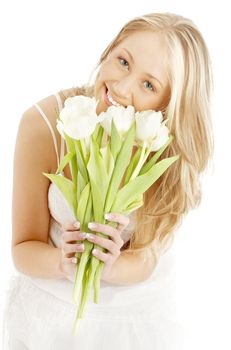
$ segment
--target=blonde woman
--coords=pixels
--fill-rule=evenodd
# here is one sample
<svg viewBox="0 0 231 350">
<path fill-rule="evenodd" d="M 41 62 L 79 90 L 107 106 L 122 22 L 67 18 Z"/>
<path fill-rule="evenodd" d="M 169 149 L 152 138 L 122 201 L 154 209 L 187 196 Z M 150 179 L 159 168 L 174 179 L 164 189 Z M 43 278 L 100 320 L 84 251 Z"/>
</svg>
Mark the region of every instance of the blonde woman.
<svg viewBox="0 0 231 350">
<path fill-rule="evenodd" d="M 126 24 L 101 55 L 93 82 L 78 88 L 67 89 L 46 98 L 26 110 L 20 121 L 16 143 L 14 162 L 12 256 L 18 274 L 12 278 L 5 314 L 5 349 L 83 349 L 113 350 L 123 349 L 168 350 L 181 348 L 183 337 L 181 328 L 174 317 L 174 303 L 172 299 L 172 272 L 173 256 L 171 247 L 176 230 L 185 214 L 200 204 L 201 199 L 200 176 L 207 166 L 213 152 L 213 141 L 210 117 L 210 106 L 212 79 L 208 50 L 200 32 L 191 20 L 170 13 L 153 13 L 132 19 Z M 133 105 L 136 111 L 152 109 L 161 110 L 174 139 L 161 157 L 179 154 L 181 158 L 171 166 L 145 194 L 143 206 L 130 216 L 112 213 L 110 220 L 118 223 L 117 228 L 96 223 L 93 230 L 105 233 L 110 239 L 83 235 L 68 206 L 58 189 L 41 173 L 46 172 L 54 173 L 66 151 L 64 142 L 56 128 L 57 117 L 67 97 L 78 95 L 94 96 L 99 100 L 97 115 L 113 104 L 125 106 Z M 99 253 L 95 256 L 105 264 L 102 274 L 99 305 L 89 301 L 85 317 L 81 322 L 76 337 L 71 334 L 77 306 L 72 302 L 73 279 L 77 262 L 73 258 L 75 253 L 83 251 L 86 239 L 107 249 L 106 253 Z M 67 166 L 63 172 L 70 179 L 70 170 Z"/>
</svg>

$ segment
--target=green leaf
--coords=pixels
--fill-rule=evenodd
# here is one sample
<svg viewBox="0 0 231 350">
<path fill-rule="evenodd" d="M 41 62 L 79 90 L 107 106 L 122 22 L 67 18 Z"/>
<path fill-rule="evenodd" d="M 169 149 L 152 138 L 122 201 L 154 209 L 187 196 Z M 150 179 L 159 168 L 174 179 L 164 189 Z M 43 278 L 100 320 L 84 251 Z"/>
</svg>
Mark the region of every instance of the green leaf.
<svg viewBox="0 0 231 350">
<path fill-rule="evenodd" d="M 90 230 L 89 229 L 88 226 L 87 226 L 90 221 L 92 221 L 93 218 L 92 213 L 92 195 L 91 190 L 90 183 L 89 183 L 85 188 L 82 193 L 82 198 L 80 203 L 79 201 L 79 205 L 78 207 L 80 212 L 81 211 L 85 213 L 83 214 L 81 213 L 83 216 L 81 223 L 81 230 L 86 231 Z M 87 186 L 89 187 L 89 192 L 87 187 L 87 190 L 86 188 Z M 80 205 L 84 207 L 82 208 L 79 207 Z M 88 194 L 88 198 L 87 195 L 87 193 Z M 87 197 L 87 200 L 86 198 Z"/>
<path fill-rule="evenodd" d="M 94 140 L 95 139 L 91 138 L 90 147 L 90 156 L 89 161 L 87 167 L 91 183 L 94 182 L 95 186 L 97 186 L 98 190 L 98 192 L 101 193 L 101 196 L 104 203 L 108 187 L 109 181 L 109 176 L 108 176 L 104 161 L 100 152 L 98 145 Z M 95 197 L 93 194 L 93 202 L 94 204 Z"/>
<path fill-rule="evenodd" d="M 162 146 L 153 156 L 141 169 L 141 172 L 140 170 L 139 175 L 141 175 L 147 172 L 156 162 L 160 156 L 164 151 L 167 147 L 172 141 L 174 137 L 170 133 L 169 138 L 165 145 Z"/>
<path fill-rule="evenodd" d="M 81 152 L 85 165 L 88 163 L 89 156 L 89 152 L 86 145 L 86 141 L 84 138 L 79 140 L 81 147 L 82 152 L 81 150 Z"/>
<path fill-rule="evenodd" d="M 97 124 L 95 127 L 94 131 L 92 135 L 92 136 L 94 139 L 95 140 L 96 140 L 99 132 L 100 124 Z"/>
<path fill-rule="evenodd" d="M 121 138 L 118 132 L 114 123 L 114 121 L 112 118 L 111 131 L 111 138 L 110 142 L 111 152 L 114 159 L 115 162 L 117 157 L 117 156 L 121 148 L 122 142 Z"/>
<path fill-rule="evenodd" d="M 139 197 L 141 198 L 138 198 L 128 206 L 125 210 L 124 212 L 123 210 L 123 214 L 126 215 L 137 209 L 143 205 L 143 194 Z"/>
<path fill-rule="evenodd" d="M 78 204 L 81 194 L 81 193 L 85 187 L 86 186 L 86 182 L 84 178 L 82 176 L 80 172 L 78 172 L 77 179 L 78 186 L 77 187 L 77 202 Z"/>
<path fill-rule="evenodd" d="M 99 124 L 97 124 L 93 134 L 92 135 L 93 139 L 95 140 L 99 147 L 100 148 L 101 146 L 104 130 L 102 126 Z"/>
<path fill-rule="evenodd" d="M 146 172 L 146 173 L 135 178 L 127 184 L 120 189 L 111 208 L 108 209 L 111 211 L 123 211 L 130 206 L 132 202 L 136 201 L 156 180 L 165 172 L 167 168 L 177 160 L 179 157 L 179 155 L 164 159 L 157 163 L 153 165 L 151 169 Z"/>
<path fill-rule="evenodd" d="M 104 160 L 104 165 L 105 167 L 109 178 L 111 178 L 112 173 L 114 168 L 114 160 L 111 152 L 109 143 L 108 142 L 107 146 L 100 149 L 100 152 L 102 156 L 103 162 Z"/>
<path fill-rule="evenodd" d="M 117 157 L 114 169 L 110 182 L 107 194 L 104 210 L 105 212 L 109 212 L 118 190 L 126 169 L 130 161 L 131 156 L 134 143 L 135 131 L 136 126 L 135 121 L 128 132 L 124 142 L 122 145 L 121 149 Z"/>
<path fill-rule="evenodd" d="M 100 189 L 95 182 L 93 178 L 91 178 L 91 184 L 92 200 L 93 204 L 94 220 L 97 222 L 102 223 L 104 219 L 103 217 L 104 211 L 103 213 L 104 203 L 102 193 Z"/>
<path fill-rule="evenodd" d="M 93 218 L 92 213 L 92 204 L 93 206 L 92 195 L 91 191 L 90 189 L 89 193 L 86 209 L 85 213 L 84 222 L 84 230 L 86 231 L 88 230 L 88 226 L 87 226 L 88 224 L 92 219 Z"/>
<path fill-rule="evenodd" d="M 124 185 L 128 183 L 132 174 L 135 169 L 140 158 L 141 153 L 142 149 L 143 148 L 139 146 L 136 151 L 133 157 L 132 158 L 130 163 L 126 171 L 126 176 L 124 181 Z"/>
<path fill-rule="evenodd" d="M 64 196 L 73 212 L 75 217 L 76 217 L 77 208 L 76 191 L 76 187 L 72 181 L 68 179 L 61 175 L 50 174 L 46 173 L 43 172 L 43 176 L 44 175 L 52 181 L 59 189 Z"/>
<path fill-rule="evenodd" d="M 100 148 L 101 146 L 103 137 L 104 131 L 103 127 L 101 126 L 100 126 L 96 141 L 99 146 Z"/>
<path fill-rule="evenodd" d="M 83 223 L 84 223 L 85 214 L 89 198 L 90 188 L 90 183 L 88 183 L 85 187 L 81 193 L 78 205 L 77 213 L 77 217 L 80 222 Z"/>
<path fill-rule="evenodd" d="M 89 181 L 88 173 L 86 167 L 85 161 L 82 152 L 82 150 L 80 141 L 76 140 L 75 142 L 75 146 L 77 162 L 78 169 L 80 172 L 86 183 L 90 182 Z"/>
<path fill-rule="evenodd" d="M 77 187 L 77 174 L 78 170 L 76 157 L 74 155 L 74 157 L 70 159 L 70 169 L 72 180 Z M 68 153 L 74 154 L 75 155 L 76 154 L 75 147 L 75 140 L 70 137 L 66 134 L 65 133 L 65 137 L 67 149 Z"/>
<path fill-rule="evenodd" d="M 68 134 L 64 134 L 65 136 L 66 143 L 68 152 L 73 153 L 75 153 L 75 140 L 67 135 Z"/>
<path fill-rule="evenodd" d="M 62 173 L 62 172 L 65 167 L 72 159 L 75 155 L 75 153 L 68 152 L 62 159 L 56 172 L 56 174 L 58 174 Z"/>
</svg>

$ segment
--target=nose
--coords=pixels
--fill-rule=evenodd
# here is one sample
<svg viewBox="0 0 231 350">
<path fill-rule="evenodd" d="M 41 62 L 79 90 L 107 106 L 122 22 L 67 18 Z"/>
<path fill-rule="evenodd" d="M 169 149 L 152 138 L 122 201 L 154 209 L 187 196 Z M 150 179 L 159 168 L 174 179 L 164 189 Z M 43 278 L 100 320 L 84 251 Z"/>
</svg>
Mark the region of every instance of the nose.
<svg viewBox="0 0 231 350">
<path fill-rule="evenodd" d="M 131 76 L 127 76 L 117 80 L 114 84 L 113 89 L 116 95 L 119 96 L 122 100 L 126 100 L 128 102 L 125 104 L 133 104 L 133 95 L 134 85 L 134 81 Z"/>
</svg>

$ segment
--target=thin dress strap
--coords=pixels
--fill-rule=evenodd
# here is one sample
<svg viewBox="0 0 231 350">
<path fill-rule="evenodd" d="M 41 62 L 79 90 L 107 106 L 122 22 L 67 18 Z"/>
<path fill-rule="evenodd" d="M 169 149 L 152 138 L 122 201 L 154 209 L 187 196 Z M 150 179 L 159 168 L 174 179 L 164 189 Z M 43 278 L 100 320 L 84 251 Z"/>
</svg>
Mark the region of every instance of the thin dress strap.
<svg viewBox="0 0 231 350">
<path fill-rule="evenodd" d="M 41 116 L 42 116 L 49 128 L 54 142 L 54 145 L 56 154 L 57 162 L 57 163 L 59 167 L 60 160 L 64 157 L 64 141 L 65 141 L 61 136 L 60 159 L 59 161 L 59 155 L 57 143 L 56 137 L 53 129 L 47 117 L 41 108 L 38 104 L 36 104 L 34 105 L 39 112 Z M 62 107 L 62 102 L 60 97 L 58 93 L 55 95 L 58 105 L 59 109 L 59 113 L 61 111 Z"/>
<path fill-rule="evenodd" d="M 60 155 L 60 162 L 63 159 L 65 150 L 65 141 L 63 137 L 61 135 L 61 140 Z M 59 109 L 59 114 L 60 112 L 63 108 L 63 104 L 60 96 L 57 92 L 55 95 L 58 105 Z"/>
</svg>

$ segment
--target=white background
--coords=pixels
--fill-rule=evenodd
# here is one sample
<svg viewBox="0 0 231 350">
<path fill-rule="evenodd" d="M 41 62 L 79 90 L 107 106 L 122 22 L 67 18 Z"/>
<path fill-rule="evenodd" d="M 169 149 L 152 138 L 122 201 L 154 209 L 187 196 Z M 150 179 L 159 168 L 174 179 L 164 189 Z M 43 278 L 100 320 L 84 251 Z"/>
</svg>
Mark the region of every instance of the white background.
<svg viewBox="0 0 231 350">
<path fill-rule="evenodd" d="M 101 53 L 109 42 L 117 33 L 125 22 L 136 16 L 151 12 L 173 12 L 191 18 L 200 29 L 208 45 L 213 64 L 214 84 L 213 120 L 215 135 L 215 154 L 212 166 L 203 179 L 203 199 L 199 208 L 188 214 L 180 228 L 177 243 L 177 284 L 180 322 L 195 334 L 195 349 L 231 349 L 231 342 L 229 338 L 231 306 L 230 269 L 231 265 L 229 212 L 230 204 L 230 183 L 229 179 L 230 147 L 230 77 L 230 13 L 228 9 L 228 1 L 209 2 L 197 1 L 127 1 L 121 0 L 113 1 L 74 1 L 70 0 L 60 1 L 9 0 L 0 4 L 1 63 L 0 67 L 1 125 L 0 149 L 1 155 L 0 235 L 1 239 L 0 250 L 1 287 L 0 300 L 0 312 L 2 313 L 8 280 L 13 270 L 10 248 L 11 238 L 11 202 L 13 153 L 18 124 L 22 113 L 34 103 L 60 89 L 82 84 L 87 81 Z"/>
</svg>

